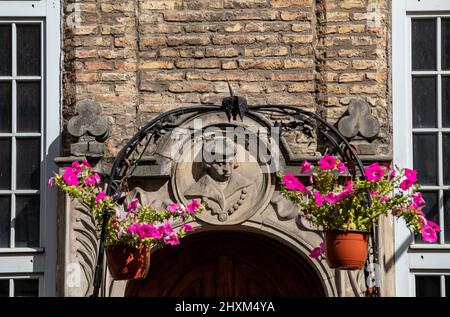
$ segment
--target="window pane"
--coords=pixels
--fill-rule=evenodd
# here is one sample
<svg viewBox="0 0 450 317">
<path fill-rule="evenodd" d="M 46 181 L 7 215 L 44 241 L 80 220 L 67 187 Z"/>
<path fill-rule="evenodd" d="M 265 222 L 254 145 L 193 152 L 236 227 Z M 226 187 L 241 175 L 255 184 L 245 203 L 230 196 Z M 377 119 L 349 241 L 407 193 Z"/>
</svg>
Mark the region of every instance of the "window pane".
<svg viewBox="0 0 450 317">
<path fill-rule="evenodd" d="M 18 119 L 17 128 L 18 132 L 40 132 L 40 126 L 41 122 L 40 118 L 41 114 L 41 91 L 40 82 L 18 82 L 17 85 L 17 121 Z"/>
<path fill-rule="evenodd" d="M 1 42 L 0 49 L 0 76 L 11 76 L 12 56 L 12 29 L 11 25 L 6 25 L 2 24 L 4 25 L 0 25 L 0 44 Z"/>
<path fill-rule="evenodd" d="M 5 248 L 9 248 L 10 246 L 10 237 L 11 209 L 11 203 L 10 196 L 2 195 L 0 195 L 0 247 Z"/>
<path fill-rule="evenodd" d="M 14 282 L 14 296 L 17 297 L 36 297 L 38 296 L 38 292 L 39 282 L 37 279 L 15 279 Z"/>
<path fill-rule="evenodd" d="M 9 297 L 9 280 L 7 279 L 0 279 L 0 297 Z"/>
<path fill-rule="evenodd" d="M 10 189 L 11 177 L 11 140 L 8 138 L 0 138 L 0 189 Z"/>
<path fill-rule="evenodd" d="M 17 149 L 17 160 L 16 162 L 17 166 L 16 183 L 18 189 L 39 189 L 40 175 L 40 140 L 35 138 L 25 138 L 23 139 L 17 139 L 16 143 Z"/>
<path fill-rule="evenodd" d="M 436 19 L 412 19 L 412 70 L 436 70 Z"/>
<path fill-rule="evenodd" d="M 450 297 L 450 276 L 446 276 L 445 279 L 445 283 L 446 283 L 445 287 L 446 291 L 446 297 Z"/>
<path fill-rule="evenodd" d="M 450 127 L 450 77 L 444 77 L 443 75 L 442 80 L 442 121 L 443 127 Z"/>
<path fill-rule="evenodd" d="M 444 191 L 444 225 L 445 243 L 450 243 L 450 191 Z"/>
<path fill-rule="evenodd" d="M 418 180 L 421 185 L 437 185 L 437 167 L 438 163 L 437 156 L 437 134 L 431 133 L 423 133 L 419 134 L 413 134 L 413 157 L 414 167 L 418 172 Z"/>
<path fill-rule="evenodd" d="M 17 25 L 17 74 L 20 76 L 39 76 L 41 69 L 41 36 L 40 25 L 22 24 L 24 25 Z"/>
<path fill-rule="evenodd" d="M 441 296 L 440 289 L 440 276 L 420 276 L 416 275 L 415 277 L 416 283 L 416 297 L 439 297 Z"/>
<path fill-rule="evenodd" d="M 430 191 L 422 191 L 422 194 L 424 199 L 426 203 L 423 209 L 422 209 L 426 216 L 426 218 L 438 224 L 439 224 L 439 217 L 438 192 Z M 424 242 L 421 238 L 420 234 L 415 237 L 415 242 L 419 244 L 429 244 L 428 242 Z M 439 239 L 440 233 L 437 233 L 438 239 L 436 243 L 439 243 Z"/>
<path fill-rule="evenodd" d="M 413 116 L 413 128 L 427 128 L 436 127 L 437 99 L 437 78 L 434 76 L 428 76 L 426 77 L 413 77 L 412 80 Z M 448 113 L 449 119 L 450 123 L 450 113 Z"/>
<path fill-rule="evenodd" d="M 11 132 L 11 124 L 12 116 L 11 118 L 12 98 L 12 86 L 11 82 L 0 82 L 0 132 Z M 1 62 L 1 56 L 0 59 Z"/>
<path fill-rule="evenodd" d="M 450 19 L 442 19 L 441 35 L 442 41 L 442 69 L 445 70 L 449 70 L 450 68 Z"/>
<path fill-rule="evenodd" d="M 16 247 L 35 247 L 39 246 L 39 223 L 40 201 L 39 196 L 30 196 L 17 196 L 16 201 L 16 208 L 15 231 L 15 243 Z"/>
<path fill-rule="evenodd" d="M 446 133 L 442 133 L 442 139 L 443 163 L 444 161 L 443 168 L 443 179 L 445 185 L 450 184 L 450 167 L 448 166 L 450 155 L 450 134 Z"/>
</svg>

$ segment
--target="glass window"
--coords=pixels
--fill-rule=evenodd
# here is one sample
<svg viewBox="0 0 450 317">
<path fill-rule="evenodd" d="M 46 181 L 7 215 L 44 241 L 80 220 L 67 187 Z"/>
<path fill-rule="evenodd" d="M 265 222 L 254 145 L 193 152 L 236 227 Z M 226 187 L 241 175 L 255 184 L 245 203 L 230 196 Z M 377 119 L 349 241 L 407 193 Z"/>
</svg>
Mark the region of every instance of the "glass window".
<svg viewBox="0 0 450 317">
<path fill-rule="evenodd" d="M 445 276 L 445 283 L 446 297 L 450 297 L 450 276 L 446 275 L 448 276 Z"/>
<path fill-rule="evenodd" d="M 7 81 L 3 82 L 0 81 L 0 132 L 11 132 L 12 109 L 12 86 L 11 82 Z M 0 59 L 1 62 L 1 56 Z"/>
<path fill-rule="evenodd" d="M 40 25 L 26 24 L 16 24 L 17 50 L 17 74 L 20 76 L 39 76 L 41 72 L 41 29 Z"/>
<path fill-rule="evenodd" d="M 43 53 L 42 40 L 42 26 L 40 22 L 19 23 L 0 21 L 0 191 L 0 248 L 40 247 L 40 206 L 41 168 L 42 136 L 41 132 L 42 112 L 42 73 L 43 69 L 42 62 Z"/>
<path fill-rule="evenodd" d="M 418 173 L 418 180 L 420 184 L 425 185 L 438 185 L 438 167 L 437 163 L 438 157 L 437 152 L 438 154 L 438 135 L 435 133 L 415 133 L 413 137 L 413 148 L 414 154 L 413 158 L 414 166 Z"/>
<path fill-rule="evenodd" d="M 450 77 L 448 76 L 442 76 L 442 123 L 443 127 L 450 127 Z"/>
<path fill-rule="evenodd" d="M 436 21 L 435 17 L 430 19 L 412 19 L 412 70 L 436 70 L 436 47 L 437 49 L 436 40 L 437 35 L 436 30 Z"/>
<path fill-rule="evenodd" d="M 9 279 L 0 279 L 0 297 L 9 297 Z"/>
<path fill-rule="evenodd" d="M 441 277 L 439 275 L 433 276 L 427 276 L 417 275 L 415 276 L 416 286 L 416 297 L 439 297 L 441 296 L 440 287 L 440 281 Z"/>
<path fill-rule="evenodd" d="M 433 128 L 437 126 L 437 80 L 436 76 L 414 76 L 412 79 L 412 92 L 413 114 L 413 128 Z"/>
<path fill-rule="evenodd" d="M 12 68 L 12 28 L 10 24 L 0 24 L 0 44 L 1 42 L 0 49 L 0 76 L 10 76 Z"/>
<path fill-rule="evenodd" d="M 441 227 L 442 231 L 439 235 L 438 244 L 450 244 L 450 166 L 449 162 L 450 158 L 450 105 L 450 75 L 448 71 L 450 62 L 449 56 L 450 52 L 450 18 L 439 17 L 417 18 L 412 17 L 411 22 L 411 52 L 412 56 L 411 67 L 412 132 L 412 140 L 413 168 L 417 170 L 419 182 L 427 203 L 424 209 L 428 218 L 435 222 Z M 418 237 L 414 241 L 422 247 L 428 245 Z"/>
<path fill-rule="evenodd" d="M 14 282 L 14 296 L 17 297 L 37 297 L 39 293 L 38 294 L 39 281 L 36 279 L 15 279 Z"/>
<path fill-rule="evenodd" d="M 450 19 L 448 18 L 442 18 L 441 32 L 442 50 L 441 56 L 442 64 L 442 69 L 445 70 L 450 70 Z"/>
</svg>

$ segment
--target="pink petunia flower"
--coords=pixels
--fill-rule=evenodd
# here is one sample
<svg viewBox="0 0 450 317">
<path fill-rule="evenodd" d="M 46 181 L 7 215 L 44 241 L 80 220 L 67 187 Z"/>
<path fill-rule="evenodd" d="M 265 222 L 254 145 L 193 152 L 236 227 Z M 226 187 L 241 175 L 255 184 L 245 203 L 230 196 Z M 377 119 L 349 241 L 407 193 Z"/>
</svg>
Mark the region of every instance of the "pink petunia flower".
<svg viewBox="0 0 450 317">
<path fill-rule="evenodd" d="M 88 185 L 93 186 L 99 183 L 100 181 L 100 179 L 97 173 L 96 174 L 86 177 L 85 182 Z"/>
<path fill-rule="evenodd" d="M 315 201 L 317 205 L 318 206 L 322 206 L 323 204 L 323 198 L 321 194 L 318 192 L 316 191 L 312 194 L 314 194 Z"/>
<path fill-rule="evenodd" d="M 185 216 L 186 212 L 186 208 L 182 204 L 178 203 L 171 203 L 167 208 L 168 211 L 172 214 L 176 213 L 177 212 L 181 214 L 181 216 Z"/>
<path fill-rule="evenodd" d="M 422 240 L 429 243 L 433 243 L 437 241 L 437 236 L 436 232 L 431 226 L 427 225 L 421 229 L 421 232 Z"/>
<path fill-rule="evenodd" d="M 343 162 L 339 162 L 337 165 L 337 169 L 339 173 L 343 174 L 347 173 L 347 168 L 346 168 L 344 163 Z"/>
<path fill-rule="evenodd" d="M 308 161 L 304 160 L 301 165 L 302 166 L 301 169 L 301 173 L 309 173 L 307 172 L 311 171 L 311 165 Z"/>
<path fill-rule="evenodd" d="M 408 190 L 411 186 L 413 186 L 414 183 L 410 181 L 407 179 L 403 181 L 400 184 L 400 188 L 404 191 Z"/>
<path fill-rule="evenodd" d="M 106 198 L 106 195 L 103 191 L 99 193 L 96 196 L 96 202 L 99 203 Z"/>
<path fill-rule="evenodd" d="M 184 224 L 183 222 L 182 227 L 186 232 L 192 231 L 194 230 L 192 226 L 187 224 Z"/>
<path fill-rule="evenodd" d="M 330 204 L 334 204 L 338 202 L 339 201 L 339 197 L 335 193 L 331 192 L 329 193 L 324 196 L 324 200 L 328 203 Z"/>
<path fill-rule="evenodd" d="M 80 162 L 74 161 L 71 166 L 73 172 L 77 175 L 82 171 L 82 166 L 78 163 Z"/>
<path fill-rule="evenodd" d="M 320 168 L 323 170 L 327 170 L 334 169 L 335 167 L 336 162 L 336 158 L 332 156 L 328 155 L 324 155 L 319 161 Z"/>
<path fill-rule="evenodd" d="M 180 244 L 180 242 L 178 236 L 174 233 L 173 233 L 164 237 L 164 242 L 169 245 L 173 245 L 172 246 Z"/>
<path fill-rule="evenodd" d="M 137 224 L 133 224 L 131 225 L 130 225 L 126 228 L 128 232 L 132 235 L 133 235 L 138 232 L 139 225 Z"/>
<path fill-rule="evenodd" d="M 129 212 L 135 212 L 137 209 L 139 202 L 140 201 L 136 198 L 135 198 L 131 200 L 130 205 L 129 203 L 126 207 L 126 210 Z"/>
<path fill-rule="evenodd" d="M 137 232 L 138 234 L 140 239 L 146 238 L 150 237 L 148 238 L 160 239 L 162 236 L 162 234 L 157 228 L 150 224 L 144 224 L 139 226 L 138 225 Z"/>
<path fill-rule="evenodd" d="M 312 250 L 309 256 L 314 259 L 316 259 L 320 257 L 325 251 L 325 245 L 323 241 L 322 241 L 320 245 Z"/>
<path fill-rule="evenodd" d="M 413 203 L 415 208 L 417 208 L 423 205 L 425 205 L 425 199 L 424 201 L 422 194 L 420 192 L 416 192 L 418 193 L 413 194 Z"/>
<path fill-rule="evenodd" d="M 78 175 L 74 173 L 72 169 L 69 167 L 65 167 L 65 172 L 62 176 L 68 185 L 72 185 L 77 186 L 78 184 Z"/>
<path fill-rule="evenodd" d="M 200 204 L 198 200 L 197 199 L 193 199 L 190 204 L 189 204 L 186 206 L 188 210 L 191 214 L 194 214 L 200 206 Z"/>
<path fill-rule="evenodd" d="M 377 162 L 365 168 L 365 172 L 367 180 L 370 181 L 377 181 L 381 180 L 384 174 L 384 171 L 378 163 Z"/>
<path fill-rule="evenodd" d="M 296 190 L 304 193 L 308 191 L 307 190 L 305 186 L 294 176 L 290 173 L 286 173 L 283 177 L 283 181 L 285 185 L 288 190 Z"/>
<path fill-rule="evenodd" d="M 385 195 L 382 195 L 380 198 L 380 202 L 383 202 L 387 200 L 389 198 Z"/>
<path fill-rule="evenodd" d="M 49 189 L 50 188 L 54 186 L 54 180 L 52 176 L 50 179 L 49 177 L 48 184 Z"/>
<path fill-rule="evenodd" d="M 93 168 L 92 167 L 88 162 L 87 160 L 82 160 L 82 164 L 87 167 L 89 168 Z"/>
<path fill-rule="evenodd" d="M 412 183 L 415 183 L 417 180 L 417 173 L 416 171 L 411 169 L 405 168 L 405 176 L 408 181 Z"/>
<path fill-rule="evenodd" d="M 336 196 L 337 201 L 338 201 L 348 196 L 352 193 L 352 189 L 353 190 L 351 181 L 348 181 L 344 188 L 344 189 L 341 193 L 337 194 L 337 198 Z"/>
<path fill-rule="evenodd" d="M 440 226 L 436 223 L 430 220 L 427 220 L 427 225 L 431 227 L 431 228 L 437 232 L 441 232 L 441 230 Z"/>
<path fill-rule="evenodd" d="M 158 227 L 159 232 L 164 235 L 168 235 L 172 233 L 173 231 L 173 229 L 170 223 L 169 222 L 165 222 L 164 224 Z"/>
</svg>

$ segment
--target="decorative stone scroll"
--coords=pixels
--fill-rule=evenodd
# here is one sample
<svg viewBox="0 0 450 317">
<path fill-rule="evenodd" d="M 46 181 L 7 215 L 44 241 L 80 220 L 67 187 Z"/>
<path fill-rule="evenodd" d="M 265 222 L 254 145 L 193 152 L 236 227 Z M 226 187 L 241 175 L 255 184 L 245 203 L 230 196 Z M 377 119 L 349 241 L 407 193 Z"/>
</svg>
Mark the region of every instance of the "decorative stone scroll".
<svg viewBox="0 0 450 317">
<path fill-rule="evenodd" d="M 68 132 L 73 136 L 78 138 L 78 142 L 71 145 L 71 154 L 78 156 L 82 156 L 99 157 L 103 156 L 104 150 L 104 144 L 102 143 L 108 136 L 110 132 L 110 118 L 101 115 L 101 106 L 92 100 L 83 100 L 76 104 L 76 111 L 78 115 L 70 119 L 67 126 Z"/>
<path fill-rule="evenodd" d="M 349 115 L 342 118 L 339 122 L 338 126 L 339 130 L 342 134 L 348 138 L 355 137 L 358 133 L 362 136 L 369 139 L 376 137 L 379 133 L 380 127 L 378 120 L 373 116 L 370 113 L 369 105 L 365 102 L 361 100 L 353 99 L 350 103 L 348 110 Z"/>
</svg>

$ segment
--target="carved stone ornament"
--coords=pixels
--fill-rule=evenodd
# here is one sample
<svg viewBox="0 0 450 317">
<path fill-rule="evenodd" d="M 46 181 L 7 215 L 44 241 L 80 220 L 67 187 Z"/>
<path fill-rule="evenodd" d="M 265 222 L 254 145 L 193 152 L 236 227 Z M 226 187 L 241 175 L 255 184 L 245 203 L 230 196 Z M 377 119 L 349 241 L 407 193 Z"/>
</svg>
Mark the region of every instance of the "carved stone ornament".
<svg viewBox="0 0 450 317">
<path fill-rule="evenodd" d="M 369 106 L 365 101 L 353 99 L 350 103 L 348 110 L 349 115 L 344 117 L 339 121 L 338 128 L 341 133 L 348 138 L 355 137 L 358 133 L 364 137 L 370 139 L 375 137 L 379 134 L 380 126 L 378 120 L 370 114 Z"/>
<path fill-rule="evenodd" d="M 104 145 L 102 142 L 108 137 L 110 130 L 110 121 L 108 117 L 101 115 L 101 106 L 92 100 L 83 100 L 76 104 L 76 111 L 78 115 L 70 119 L 67 126 L 68 132 L 73 136 L 78 138 L 78 142 L 71 145 L 71 153 L 76 156 L 86 156 L 99 157 L 103 155 L 104 149 Z"/>
<path fill-rule="evenodd" d="M 218 134 L 207 136 L 202 135 L 188 146 L 184 146 L 183 150 L 174 167 L 174 174 L 172 178 L 172 185 L 178 201 L 186 204 L 193 199 L 200 199 L 207 204 L 207 210 L 197 216 L 201 220 L 213 224 L 222 224 L 227 225 L 240 223 L 248 219 L 258 212 L 262 210 L 269 204 L 273 188 L 271 174 L 264 173 L 259 163 L 248 150 L 245 145 L 235 141 L 219 132 Z"/>
</svg>

